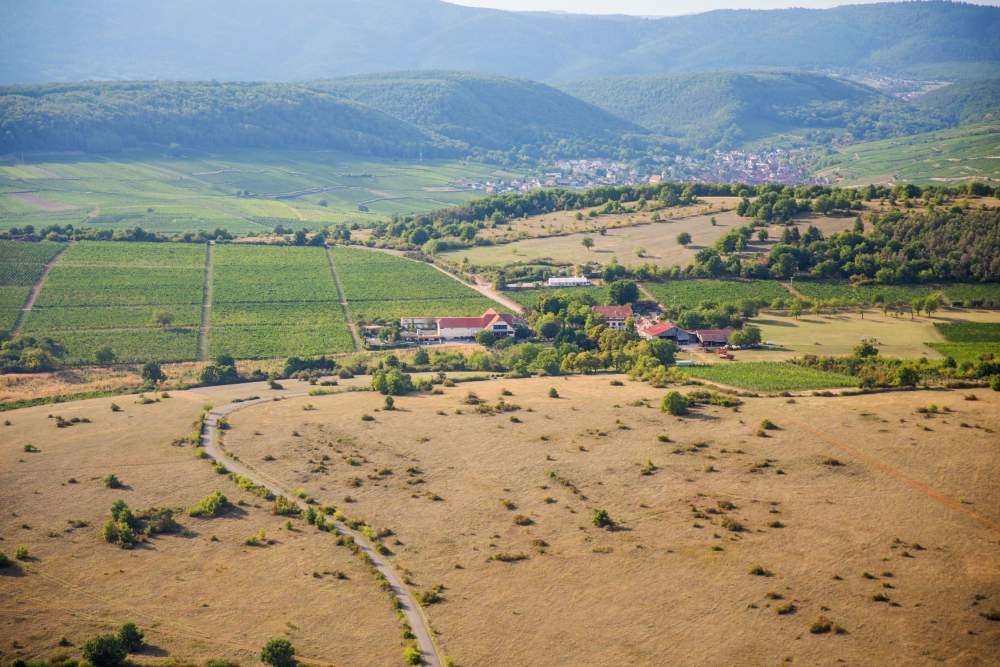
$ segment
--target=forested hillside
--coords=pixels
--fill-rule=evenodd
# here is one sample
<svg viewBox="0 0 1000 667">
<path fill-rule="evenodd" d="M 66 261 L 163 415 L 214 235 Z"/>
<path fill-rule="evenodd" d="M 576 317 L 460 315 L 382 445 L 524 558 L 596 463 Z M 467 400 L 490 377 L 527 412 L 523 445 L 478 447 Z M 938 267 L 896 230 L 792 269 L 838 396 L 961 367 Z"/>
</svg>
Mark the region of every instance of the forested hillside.
<svg viewBox="0 0 1000 667">
<path fill-rule="evenodd" d="M 92 83 L 0 88 L 0 152 L 37 150 L 111 152 L 126 148 L 156 146 L 207 149 L 235 147 L 337 149 L 361 155 L 415 156 L 456 153 L 458 147 L 417 127 L 367 107 L 295 84 L 126 82 L 122 83 Z"/>
<path fill-rule="evenodd" d="M 469 146 L 502 150 L 527 144 L 546 144 L 558 141 L 617 144 L 622 133 L 643 131 L 634 125 L 552 87 L 531 81 L 458 72 L 423 71 L 393 73 L 317 81 L 307 84 L 312 88 L 365 104 L 394 117 L 424 128 Z"/>
<path fill-rule="evenodd" d="M 933 91 L 915 100 L 915 106 L 927 113 L 943 119 L 952 124 L 967 124 L 1000 120 L 1000 78 L 956 83 Z"/>
<path fill-rule="evenodd" d="M 536 12 L 508 12 L 460 6 L 436 0 L 297 0 L 291 4 L 264 0 L 175 0 L 169 3 L 140 0 L 47 1 L 9 0 L 0 4 L 0 82 L 150 79 L 199 80 L 307 80 L 406 68 L 474 70 L 545 81 L 566 81 L 607 76 L 737 69 L 781 68 L 889 74 L 942 79 L 989 77 L 1000 62 L 1000 12 L 999 8 L 947 2 L 916 2 L 852 5 L 827 10 L 721 11 L 652 20 L 638 17 L 590 16 Z"/>
<path fill-rule="evenodd" d="M 734 147 L 744 142 L 783 132 L 807 129 L 848 134 L 855 139 L 875 139 L 938 129 L 946 124 L 937 104 L 921 108 L 893 98 L 861 84 L 826 76 L 802 73 L 708 73 L 698 74 L 606 78 L 578 82 L 563 86 L 566 91 L 647 129 L 706 147 Z"/>
</svg>

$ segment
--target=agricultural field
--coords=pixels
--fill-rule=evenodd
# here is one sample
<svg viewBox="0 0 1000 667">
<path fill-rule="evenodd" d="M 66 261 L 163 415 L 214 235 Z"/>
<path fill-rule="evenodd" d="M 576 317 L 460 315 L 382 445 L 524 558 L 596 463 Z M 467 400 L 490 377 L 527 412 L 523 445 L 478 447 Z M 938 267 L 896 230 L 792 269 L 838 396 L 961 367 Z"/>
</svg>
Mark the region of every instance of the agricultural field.
<svg viewBox="0 0 1000 667">
<path fill-rule="evenodd" d="M 911 299 L 923 298 L 937 292 L 942 292 L 948 301 L 957 306 L 1000 306 L 1000 284 L 966 284 L 956 283 L 936 285 L 865 285 L 853 286 L 845 282 L 798 281 L 793 284 L 795 289 L 809 299 L 818 300 L 836 299 L 853 303 L 871 304 L 879 294 L 889 303 L 904 304 L 908 310 Z"/>
<path fill-rule="evenodd" d="M 752 391 L 775 392 L 827 389 L 857 386 L 857 379 L 845 375 L 779 362 L 735 362 L 683 368 L 683 372 L 692 377 Z"/>
<path fill-rule="evenodd" d="M 795 297 L 777 281 L 738 281 L 693 279 L 695 280 L 678 280 L 661 283 L 644 282 L 643 287 L 651 293 L 659 303 L 666 307 L 675 304 L 687 307 L 695 307 L 704 302 L 719 304 L 736 302 L 746 299 L 763 301 L 769 304 L 777 300 L 790 301 Z"/>
<path fill-rule="evenodd" d="M 24 160 L 10 158 L 0 161 L 0 228 L 62 224 L 119 230 L 139 226 L 154 232 L 179 233 L 224 228 L 235 234 L 255 234 L 280 224 L 287 228 L 317 227 L 348 221 L 369 224 L 399 214 L 429 211 L 467 201 L 483 194 L 463 187 L 465 181 L 482 180 L 492 175 L 513 176 L 494 167 L 471 162 L 428 160 L 419 163 L 357 158 L 327 151 L 242 151 L 177 157 L 160 153 L 125 153 L 116 158 L 27 155 Z"/>
<path fill-rule="evenodd" d="M 357 321 L 390 320 L 408 316 L 439 315 L 466 316 L 479 315 L 489 308 L 504 310 L 501 306 L 439 271 L 428 264 L 381 252 L 333 246 L 331 253 L 353 317 Z"/>
<path fill-rule="evenodd" d="M 542 261 L 565 264 L 581 264 L 589 262 L 610 263 L 612 259 L 625 266 L 652 264 L 660 266 L 685 266 L 691 263 L 699 250 L 709 246 L 732 229 L 747 225 L 751 219 L 739 217 L 733 210 L 719 213 L 610 228 L 604 233 L 579 233 L 521 240 L 513 242 L 459 249 L 441 254 L 449 260 L 460 263 L 464 258 L 476 266 L 502 266 L 514 263 L 528 263 Z M 825 234 L 851 228 L 854 219 L 850 217 L 827 217 L 812 215 L 795 221 L 803 230 L 810 225 L 815 225 Z M 769 241 L 760 242 L 755 239 L 747 248 L 747 254 L 767 252 L 780 236 L 782 227 L 772 225 Z M 678 243 L 677 238 L 682 231 L 691 234 L 691 244 L 684 246 Z M 595 243 L 589 250 L 582 244 L 586 237 Z"/>
<path fill-rule="evenodd" d="M 67 349 L 67 361 L 74 364 L 92 362 L 97 351 L 107 346 L 114 352 L 118 361 L 176 361 L 197 358 L 197 330 L 204 287 L 206 246 L 191 244 L 97 242 L 85 241 L 73 244 L 59 259 L 50 271 L 36 304 L 25 320 L 24 330 L 27 334 L 53 337 Z M 157 322 L 156 317 L 166 315 L 169 321 Z"/>
<path fill-rule="evenodd" d="M 938 342 L 928 344 L 941 355 L 950 357 L 960 364 L 968 362 L 974 363 L 987 358 L 1000 359 L 1000 322 L 964 321 L 935 324 L 936 328 L 947 342 Z"/>
<path fill-rule="evenodd" d="M 238 245 L 223 244 L 215 247 L 213 261 L 211 325 L 208 336 L 212 356 L 224 353 L 243 359 L 260 359 L 296 355 L 310 355 L 351 351 L 353 347 L 327 256 L 324 248 Z"/>
<path fill-rule="evenodd" d="M 960 182 L 968 180 L 1000 182 L 1000 166 L 996 157 L 1000 154 L 1000 127 L 995 123 L 969 125 L 928 133 L 899 137 L 886 140 L 851 144 L 840 153 L 822 159 L 818 165 L 818 175 L 834 178 L 844 185 L 905 182 L 919 184 L 940 184 Z"/>
<path fill-rule="evenodd" d="M 65 244 L 49 242 L 29 243 L 0 240 L 0 335 L 11 329 L 16 324 L 21 308 L 25 305 L 32 288 L 43 273 L 45 264 L 63 248 Z"/>
<path fill-rule="evenodd" d="M 979 401 L 966 401 L 964 391 L 910 392 L 847 397 L 745 398 L 738 411 L 705 405 L 684 418 L 669 417 L 658 409 L 664 391 L 617 376 L 624 386 L 611 386 L 609 376 L 482 381 L 443 389 L 443 394 L 398 397 L 395 411 L 381 411 L 382 397 L 363 392 L 291 399 L 234 414 L 226 439 L 227 450 L 283 484 L 303 489 L 323 504 L 351 496 L 350 514 L 392 531 L 393 559 L 404 564 L 418 591 L 441 585 L 440 601 L 424 607 L 444 652 L 462 664 L 684 664 L 694 655 L 703 664 L 922 664 L 928 653 L 987 665 L 1000 637 L 995 623 L 984 617 L 1000 598 L 1000 585 L 993 574 L 1000 491 L 993 482 L 1000 471 L 994 440 L 1000 425 L 1000 393 L 976 390 Z M 467 407 L 469 391 L 491 406 L 502 398 L 514 412 L 476 411 Z M 665 607 L 680 621 L 651 628 L 635 618 L 658 618 Z M 954 412 L 926 418 L 916 410 L 931 403 Z M 812 374 L 783 386 L 829 385 Z M 613 529 L 598 528 L 592 520 L 599 509 L 607 513 Z M 830 620 L 829 632 L 809 630 L 823 617 Z M 756 435 L 765 418 L 778 427 Z M 713 627 L 713 642 L 704 642 L 704 627 Z M 564 601 L 553 615 L 553 600 Z"/>
</svg>

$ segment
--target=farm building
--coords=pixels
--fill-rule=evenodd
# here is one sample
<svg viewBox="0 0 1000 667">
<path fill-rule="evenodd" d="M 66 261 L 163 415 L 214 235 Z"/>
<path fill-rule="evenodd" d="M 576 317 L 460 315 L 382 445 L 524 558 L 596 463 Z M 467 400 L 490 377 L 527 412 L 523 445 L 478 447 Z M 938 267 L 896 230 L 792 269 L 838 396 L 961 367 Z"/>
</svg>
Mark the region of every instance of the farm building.
<svg viewBox="0 0 1000 667">
<path fill-rule="evenodd" d="M 727 345 L 730 336 L 734 331 L 730 329 L 703 329 L 692 332 L 697 338 L 702 347 L 708 348 L 717 347 L 721 347 Z"/>
<path fill-rule="evenodd" d="M 599 306 L 593 306 L 592 311 L 594 314 L 604 318 L 607 322 L 607 326 L 612 329 L 621 330 L 625 328 L 625 321 L 633 316 L 633 312 L 631 306 L 626 304 L 622 306 L 617 305 Z"/>
<path fill-rule="evenodd" d="M 401 318 L 400 323 L 404 338 L 420 340 L 437 340 L 441 341 L 471 339 L 484 330 L 489 331 L 497 338 L 512 336 L 517 325 L 524 324 L 523 320 L 508 314 L 499 313 L 491 308 L 480 317 L 455 317 L 449 316 L 426 318 Z"/>
<path fill-rule="evenodd" d="M 685 330 L 670 322 L 665 321 L 648 324 L 639 330 L 639 335 L 647 340 L 660 339 L 671 340 L 679 344 L 687 344 L 697 340 L 694 334 Z"/>
<path fill-rule="evenodd" d="M 550 277 L 547 281 L 546 285 L 553 288 L 589 286 L 592 282 L 590 280 L 584 277 Z"/>
</svg>

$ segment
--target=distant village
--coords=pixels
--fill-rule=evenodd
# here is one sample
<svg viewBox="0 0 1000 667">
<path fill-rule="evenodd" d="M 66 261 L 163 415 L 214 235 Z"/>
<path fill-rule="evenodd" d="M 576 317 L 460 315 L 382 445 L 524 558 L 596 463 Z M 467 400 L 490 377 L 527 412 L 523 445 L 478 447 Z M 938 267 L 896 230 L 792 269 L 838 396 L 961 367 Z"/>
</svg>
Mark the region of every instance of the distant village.
<svg viewBox="0 0 1000 667">
<path fill-rule="evenodd" d="M 763 183 L 780 183 L 792 185 L 827 184 L 828 178 L 812 176 L 808 156 L 805 151 L 790 149 L 774 149 L 765 151 L 716 151 L 707 159 L 681 155 L 663 156 L 652 166 L 641 169 L 619 161 L 600 159 L 559 160 L 552 164 L 543 166 L 539 173 L 515 178 L 491 178 L 483 180 L 467 180 L 454 185 L 462 189 L 480 191 L 488 195 L 523 192 L 545 188 L 586 189 L 605 185 L 622 186 L 664 182 L 705 182 L 758 184 Z"/>
</svg>

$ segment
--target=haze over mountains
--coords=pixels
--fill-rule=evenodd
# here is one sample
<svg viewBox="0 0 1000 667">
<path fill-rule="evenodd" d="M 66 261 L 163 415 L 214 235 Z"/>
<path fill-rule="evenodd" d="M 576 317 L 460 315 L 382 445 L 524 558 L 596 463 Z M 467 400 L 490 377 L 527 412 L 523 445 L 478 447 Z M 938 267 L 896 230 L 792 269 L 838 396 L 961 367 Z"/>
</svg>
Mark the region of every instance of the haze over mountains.
<svg viewBox="0 0 1000 667">
<path fill-rule="evenodd" d="M 235 0 L 154 2 L 150 0 L 48 0 L 7 0 L 0 8 L 0 83 L 130 79 L 299 81 L 365 73 L 421 69 L 458 69 L 553 82 L 610 76 L 769 68 L 847 72 L 871 72 L 929 78 L 981 78 L 994 75 L 1000 62 L 1000 8 L 938 2 L 855 5 L 826 10 L 722 11 L 664 19 L 509 12 L 458 6 L 435 0 Z"/>
</svg>

